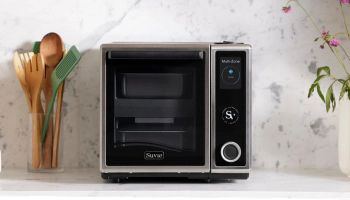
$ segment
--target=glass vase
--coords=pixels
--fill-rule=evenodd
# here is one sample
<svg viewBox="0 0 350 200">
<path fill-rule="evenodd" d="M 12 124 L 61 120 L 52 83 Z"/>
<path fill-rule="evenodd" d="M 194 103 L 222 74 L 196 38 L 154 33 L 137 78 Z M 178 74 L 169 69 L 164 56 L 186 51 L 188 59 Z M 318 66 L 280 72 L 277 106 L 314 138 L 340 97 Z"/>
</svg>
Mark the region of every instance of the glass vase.
<svg viewBox="0 0 350 200">
<path fill-rule="evenodd" d="M 53 113 L 50 116 L 47 130 L 45 134 L 42 132 L 44 124 L 45 114 L 43 113 L 29 113 L 29 127 L 28 131 L 30 132 L 28 142 L 29 140 L 28 157 L 27 168 L 29 172 L 63 172 L 62 153 L 62 144 L 63 146 L 62 138 L 61 127 L 63 127 L 61 122 L 62 120 Z"/>
</svg>

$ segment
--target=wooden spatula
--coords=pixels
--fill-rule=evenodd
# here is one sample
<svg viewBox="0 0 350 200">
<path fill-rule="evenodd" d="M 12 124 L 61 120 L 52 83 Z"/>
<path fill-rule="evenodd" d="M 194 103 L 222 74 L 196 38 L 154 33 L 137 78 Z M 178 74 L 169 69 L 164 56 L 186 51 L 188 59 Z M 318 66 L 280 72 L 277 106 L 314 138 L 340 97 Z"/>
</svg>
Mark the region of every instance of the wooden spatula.
<svg viewBox="0 0 350 200">
<path fill-rule="evenodd" d="M 18 52 L 15 52 L 13 60 L 15 69 L 16 75 L 19 81 L 23 91 L 25 95 L 26 100 L 28 107 L 30 113 L 31 111 L 31 97 L 29 91 L 28 85 L 25 78 L 25 60 L 23 56 L 23 54 L 19 54 Z"/>
<path fill-rule="evenodd" d="M 32 140 L 32 167 L 35 169 L 40 167 L 41 151 L 40 135 L 42 120 L 43 110 L 40 99 L 41 88 L 43 79 L 44 72 L 44 68 L 42 59 L 40 54 L 26 53 L 24 54 L 25 62 L 25 74 L 26 80 L 29 90 L 31 97 L 32 127 L 33 127 Z"/>
</svg>

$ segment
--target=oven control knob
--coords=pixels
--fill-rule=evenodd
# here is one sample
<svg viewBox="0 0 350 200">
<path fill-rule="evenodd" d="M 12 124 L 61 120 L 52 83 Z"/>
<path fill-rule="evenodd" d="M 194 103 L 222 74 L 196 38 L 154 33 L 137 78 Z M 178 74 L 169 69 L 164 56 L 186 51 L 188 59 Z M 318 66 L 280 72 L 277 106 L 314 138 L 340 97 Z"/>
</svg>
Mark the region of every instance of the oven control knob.
<svg viewBox="0 0 350 200">
<path fill-rule="evenodd" d="M 239 118 L 239 113 L 237 109 L 233 107 L 229 107 L 225 108 L 222 112 L 222 121 L 223 119 L 224 123 L 229 124 L 233 124 L 237 122 Z"/>
<path fill-rule="evenodd" d="M 239 145 L 237 143 L 233 142 L 226 142 L 221 148 L 221 153 L 222 159 L 228 162 L 232 163 L 236 161 L 240 158 L 241 154 L 241 149 Z"/>
</svg>

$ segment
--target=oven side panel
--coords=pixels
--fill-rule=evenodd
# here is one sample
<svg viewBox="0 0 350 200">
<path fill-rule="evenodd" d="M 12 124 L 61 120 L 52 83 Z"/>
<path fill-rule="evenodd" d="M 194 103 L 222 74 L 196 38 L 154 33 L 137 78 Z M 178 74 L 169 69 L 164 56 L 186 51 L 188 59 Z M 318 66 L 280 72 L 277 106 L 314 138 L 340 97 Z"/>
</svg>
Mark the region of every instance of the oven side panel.
<svg viewBox="0 0 350 200">
<path fill-rule="evenodd" d="M 99 69 L 100 75 L 100 123 L 100 168 L 100 172 L 103 172 L 106 167 L 106 161 L 105 163 L 106 158 L 105 145 L 105 128 L 106 130 L 105 123 L 105 114 L 104 116 L 105 110 L 105 95 L 106 91 L 105 82 L 105 74 L 106 68 L 105 70 L 106 60 L 106 50 L 103 44 L 100 48 L 100 53 L 101 55 L 99 56 L 100 60 L 100 64 L 101 64 Z"/>
<path fill-rule="evenodd" d="M 211 172 L 213 175 L 218 174 L 249 174 L 251 166 L 251 81 L 251 46 L 243 44 L 214 44 L 211 48 L 211 159 Z M 236 74 L 235 67 L 245 71 L 244 82 L 237 84 L 226 84 L 221 80 L 229 68 L 231 73 Z M 238 155 L 237 159 L 232 158 L 231 160 L 223 156 L 225 150 L 227 150 L 229 158 L 229 153 L 234 154 L 236 152 L 224 148 L 230 146 L 230 148 L 235 150 Z M 218 105 L 217 98 L 222 98 L 224 97 L 232 100 L 222 101 L 227 105 Z M 225 121 L 224 117 L 230 117 L 232 113 L 237 113 L 237 116 L 241 117 L 236 119 L 229 119 Z M 239 103 L 241 105 L 236 105 L 234 98 L 245 98 L 244 102 Z M 224 64 L 221 67 L 221 61 L 217 62 L 219 58 L 225 62 L 233 64 Z M 242 66 L 236 63 L 242 58 Z M 245 135 L 244 141 L 242 141 L 242 135 Z M 244 123 L 242 122 L 242 114 L 244 117 Z M 230 81 L 236 81 L 233 77 Z M 234 148 L 238 146 L 238 151 Z M 232 66 L 231 69 L 226 66 Z M 236 109 L 237 106 L 241 109 Z M 216 80 L 220 78 L 220 81 Z M 218 137 L 220 137 L 220 142 Z"/>
</svg>

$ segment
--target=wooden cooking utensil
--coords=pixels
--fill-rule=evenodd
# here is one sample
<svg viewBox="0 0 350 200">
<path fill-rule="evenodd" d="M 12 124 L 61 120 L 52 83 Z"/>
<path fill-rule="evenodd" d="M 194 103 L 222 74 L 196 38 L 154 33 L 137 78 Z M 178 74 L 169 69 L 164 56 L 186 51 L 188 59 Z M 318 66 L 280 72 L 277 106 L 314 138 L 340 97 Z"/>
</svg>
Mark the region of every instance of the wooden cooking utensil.
<svg viewBox="0 0 350 200">
<path fill-rule="evenodd" d="M 41 133 L 42 118 L 43 110 L 41 105 L 40 96 L 41 88 L 43 79 L 44 71 L 43 62 L 40 54 L 26 53 L 24 54 L 25 64 L 25 74 L 26 80 L 32 100 L 31 99 L 32 125 L 33 132 L 32 135 L 32 167 L 35 169 L 40 167 L 41 151 L 40 133 Z"/>
<path fill-rule="evenodd" d="M 25 60 L 23 56 L 23 54 L 19 54 L 18 52 L 15 52 L 14 59 L 13 57 L 14 66 L 16 73 L 16 75 L 19 81 L 23 91 L 24 92 L 28 107 L 29 111 L 30 113 L 31 111 L 31 97 L 29 91 L 29 90 L 25 77 Z"/>
<path fill-rule="evenodd" d="M 55 33 L 48 33 L 42 38 L 40 45 L 40 52 L 43 58 L 45 65 L 45 70 L 43 90 L 45 98 L 45 105 L 46 115 L 48 110 L 49 102 L 52 97 L 52 90 L 51 79 L 52 73 L 57 65 L 63 57 L 64 53 L 64 45 L 59 35 Z M 43 161 L 42 163 L 44 168 L 52 168 L 53 146 L 53 141 L 54 137 L 53 131 L 54 129 L 53 118 L 50 116 L 48 128 L 45 141 L 43 145 Z M 55 123 L 55 127 L 60 125 Z"/>
<path fill-rule="evenodd" d="M 63 81 L 58 90 L 57 99 L 56 109 L 55 118 L 54 136 L 53 139 L 53 146 L 52 163 L 52 167 L 55 168 L 57 167 L 58 163 L 59 144 L 60 139 L 60 135 L 61 117 L 62 106 L 63 100 L 64 84 L 65 82 Z"/>
</svg>

